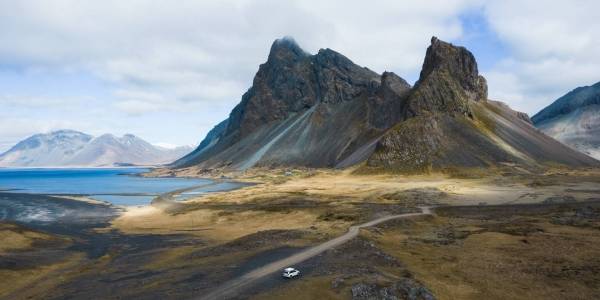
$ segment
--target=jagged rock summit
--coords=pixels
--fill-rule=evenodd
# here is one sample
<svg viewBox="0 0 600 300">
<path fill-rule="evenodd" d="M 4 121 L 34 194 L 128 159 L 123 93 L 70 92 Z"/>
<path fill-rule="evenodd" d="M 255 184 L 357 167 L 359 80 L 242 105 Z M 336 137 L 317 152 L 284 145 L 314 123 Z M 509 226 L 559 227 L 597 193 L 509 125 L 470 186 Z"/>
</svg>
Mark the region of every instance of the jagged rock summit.
<svg viewBox="0 0 600 300">
<path fill-rule="evenodd" d="M 511 110 L 504 103 L 487 100 L 487 82 L 479 73 L 474 55 L 463 47 L 458 47 L 433 37 L 427 51 L 419 79 L 412 88 L 402 77 L 387 71 L 381 75 L 355 64 L 344 56 L 330 49 L 322 49 L 313 55 L 305 53 L 292 38 L 277 39 L 272 46 L 266 62 L 260 66 L 251 86 L 227 119 L 213 129 L 195 151 L 174 163 L 173 167 L 227 168 L 243 170 L 258 166 L 345 167 L 361 163 L 361 170 L 377 170 L 418 172 L 451 168 L 489 167 L 501 164 L 515 164 L 534 168 L 551 163 L 573 166 L 597 165 L 598 161 L 575 151 L 536 130 L 525 114 Z"/>
<path fill-rule="evenodd" d="M 469 105 L 469 101 L 487 101 L 487 84 L 485 78 L 479 75 L 477 64 L 473 55 L 465 47 L 457 47 L 433 37 L 427 51 L 420 76 L 412 95 L 413 100 L 409 102 L 406 117 L 416 116 L 437 111 L 447 113 L 460 114 L 468 116 L 472 115 Z"/>
</svg>

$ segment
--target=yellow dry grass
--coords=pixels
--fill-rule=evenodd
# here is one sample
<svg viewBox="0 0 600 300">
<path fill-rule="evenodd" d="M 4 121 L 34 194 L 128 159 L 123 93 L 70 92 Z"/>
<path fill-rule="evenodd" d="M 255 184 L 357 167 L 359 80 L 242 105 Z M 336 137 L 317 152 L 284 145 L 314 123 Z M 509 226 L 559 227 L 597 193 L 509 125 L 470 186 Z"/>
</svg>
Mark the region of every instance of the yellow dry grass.
<svg viewBox="0 0 600 300">
<path fill-rule="evenodd" d="M 49 265 L 44 265 L 33 268 L 15 270 L 5 269 L 0 269 L 0 298 L 3 299 L 16 291 L 20 291 L 19 296 L 30 295 L 26 298 L 38 298 L 46 294 L 47 290 L 67 280 L 67 276 L 63 276 L 64 270 L 79 266 L 84 258 L 84 254 L 79 253 L 72 255 L 63 261 Z"/>
<path fill-rule="evenodd" d="M 259 200 L 280 198 L 298 195 L 324 201 L 342 201 L 346 200 L 359 201 L 375 201 L 386 202 L 381 196 L 386 194 L 406 192 L 410 190 L 432 188 L 448 194 L 448 198 L 439 200 L 445 204 L 454 205 L 476 205 L 482 202 L 489 204 L 524 203 L 532 203 L 539 202 L 550 196 L 564 194 L 566 189 L 579 189 L 583 190 L 597 188 L 600 176 L 596 175 L 596 181 L 591 182 L 585 181 L 562 184 L 555 182 L 541 188 L 528 186 L 529 181 L 518 178 L 504 178 L 497 175 L 484 176 L 480 178 L 453 178 L 447 175 L 441 174 L 415 175 L 411 176 L 386 174 L 380 175 L 362 175 L 352 174 L 353 169 L 342 171 L 319 171 L 313 176 L 294 176 L 281 183 L 273 182 L 272 178 L 280 178 L 276 176 L 259 175 L 244 177 L 240 180 L 251 181 L 257 177 L 268 177 L 262 184 L 224 193 L 217 193 L 202 197 L 189 200 L 190 203 L 246 203 Z M 588 195 L 572 191 L 568 193 L 582 200 Z"/>
<path fill-rule="evenodd" d="M 385 231 L 382 236 L 370 235 L 383 250 L 399 258 L 415 274 L 415 278 L 423 283 L 440 299 L 588 299 L 597 292 L 593 287 L 572 276 L 565 268 L 573 268 L 577 271 L 591 264 L 600 253 L 600 234 L 597 230 L 555 225 L 543 222 L 530 225 L 542 228 L 543 232 L 526 236 L 496 232 L 478 232 L 481 228 L 468 223 L 454 229 L 471 233 L 466 239 L 448 244 L 435 242 L 440 226 L 449 224 L 450 220 L 440 217 L 432 220 L 421 221 L 402 229 L 397 228 Z M 454 220 L 453 226 L 462 225 Z M 586 278 L 593 282 L 599 278 Z"/>
<path fill-rule="evenodd" d="M 317 216 L 306 211 L 286 212 L 248 211 L 225 213 L 219 210 L 200 209 L 178 214 L 170 214 L 161 209 L 150 206 L 127 209 L 122 215 L 113 221 L 112 226 L 126 233 L 145 233 L 162 234 L 183 233 L 196 235 L 217 243 L 229 241 L 243 236 L 261 231 L 281 229 L 287 230 L 315 228 L 329 231 L 336 230 L 341 231 L 346 228 L 346 224 L 342 222 L 338 224 L 325 224 L 317 220 Z"/>
<path fill-rule="evenodd" d="M 263 230 L 278 229 L 306 229 L 312 227 L 324 233 L 341 233 L 352 223 L 340 221 L 331 222 L 317 219 L 321 212 L 317 209 L 296 209 L 292 207 L 281 211 L 274 210 L 270 211 L 246 209 L 229 211 L 214 208 L 208 209 L 208 205 L 262 205 L 266 207 L 273 203 L 285 203 L 293 200 L 303 199 L 341 209 L 350 203 L 388 203 L 401 204 L 403 200 L 388 196 L 394 194 L 402 196 L 408 192 L 421 189 L 440 191 L 444 196 L 426 200 L 431 204 L 462 205 L 533 203 L 542 201 L 549 197 L 566 194 L 565 190 L 570 189 L 568 194 L 582 201 L 591 195 L 583 191 L 596 188 L 598 183 L 585 181 L 559 184 L 554 181 L 549 185 L 536 186 L 520 177 L 506 178 L 495 175 L 479 178 L 455 178 L 442 174 L 414 175 L 410 176 L 385 174 L 381 175 L 357 175 L 350 169 L 345 171 L 325 170 L 310 171 L 304 170 L 294 170 L 292 176 L 285 176 L 282 170 L 253 170 L 239 176 L 236 180 L 245 181 L 260 182 L 255 185 L 236 190 L 211 194 L 185 201 L 186 206 L 176 213 L 168 213 L 160 208 L 149 206 L 128 208 L 120 217 L 113 221 L 112 227 L 127 233 L 151 233 L 158 234 L 181 233 L 193 234 L 218 242 L 228 241 L 249 234 Z M 409 207 L 415 203 L 406 203 Z"/>
<path fill-rule="evenodd" d="M 24 230 L 12 224 L 0 223 L 0 255 L 12 251 L 19 250 L 23 250 L 31 248 L 32 244 L 37 240 L 47 240 L 51 238 L 51 237 L 45 234 L 38 232 L 28 230 Z"/>
<path fill-rule="evenodd" d="M 331 283 L 332 277 L 326 276 L 303 278 L 303 280 L 293 280 L 285 285 L 285 287 L 281 288 L 257 295 L 251 298 L 252 300 L 291 299 L 298 300 L 327 299 L 348 299 L 348 295 L 337 293 L 335 290 L 331 289 Z"/>
</svg>

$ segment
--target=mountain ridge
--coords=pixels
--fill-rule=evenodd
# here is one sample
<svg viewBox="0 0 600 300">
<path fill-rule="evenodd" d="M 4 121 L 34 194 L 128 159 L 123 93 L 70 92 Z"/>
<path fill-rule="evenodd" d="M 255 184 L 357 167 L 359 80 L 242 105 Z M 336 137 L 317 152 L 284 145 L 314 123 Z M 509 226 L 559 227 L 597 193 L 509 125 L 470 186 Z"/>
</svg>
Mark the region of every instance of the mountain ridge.
<svg viewBox="0 0 600 300">
<path fill-rule="evenodd" d="M 487 100 L 487 81 L 478 72 L 477 63 L 472 53 L 465 48 L 445 42 L 433 37 L 426 53 L 419 79 L 412 88 L 402 77 L 389 72 L 380 75 L 366 68 L 360 67 L 341 54 L 329 49 L 322 49 L 313 55 L 306 53 L 291 39 L 275 40 L 266 62 L 261 64 L 250 88 L 228 118 L 226 127 L 215 128 L 203 143 L 211 146 L 199 147 L 183 160 L 176 161 L 171 167 L 225 168 L 243 170 L 256 166 L 345 167 L 360 163 L 363 170 L 420 172 L 459 167 L 489 167 L 510 164 L 520 165 L 533 169 L 550 164 L 562 164 L 572 166 L 587 166 L 598 165 L 598 161 L 577 152 L 535 130 L 526 114 L 512 110 L 507 105 Z"/>
<path fill-rule="evenodd" d="M 360 67 L 344 56 L 330 49 L 322 49 L 316 54 L 310 55 L 300 49 L 290 38 L 283 40 L 276 40 L 271 47 L 267 62 L 261 64 L 250 88 L 242 97 L 241 101 L 232 111 L 227 123 L 226 129 L 221 128 L 219 143 L 210 148 L 199 148 L 183 160 L 174 163 L 175 167 L 189 166 L 209 158 L 216 163 L 220 160 L 223 164 L 244 165 L 242 161 L 261 149 L 257 144 L 266 144 L 284 130 L 297 137 L 281 139 L 272 149 L 286 149 L 277 153 L 273 150 L 265 151 L 265 156 L 271 161 L 301 161 L 309 165 L 335 165 L 336 160 L 349 147 L 353 140 L 366 140 L 371 139 L 375 131 L 381 131 L 393 118 L 390 112 L 396 111 L 391 103 L 399 96 L 394 94 L 409 84 L 392 73 L 384 73 L 386 85 L 380 87 L 381 76 L 366 68 Z M 335 122 L 345 123 L 348 130 L 343 133 L 340 128 L 318 128 L 314 126 L 329 126 L 332 120 L 340 120 Z M 345 141 L 324 140 L 328 131 L 338 131 Z M 246 149 L 237 153 L 228 147 L 238 143 Z M 300 117 L 310 109 L 314 109 L 303 121 L 294 123 L 294 119 Z M 299 147 L 287 147 L 282 144 L 295 144 Z M 371 127 L 365 132 L 360 127 Z M 324 137 L 319 141 L 315 140 L 319 136 Z M 285 128 L 293 124 L 295 128 Z M 348 105 L 352 101 L 356 105 Z"/>
<path fill-rule="evenodd" d="M 578 108 L 591 105 L 600 105 L 600 82 L 593 84 L 594 85 L 578 87 L 560 97 L 552 103 L 538 112 L 532 118 L 533 123 L 540 123 L 551 118 L 567 114 Z"/>
<path fill-rule="evenodd" d="M 558 99 L 532 117 L 533 124 L 545 133 L 577 150 L 582 152 L 595 158 L 600 160 L 600 82 L 589 86 L 579 87 L 558 98 Z"/>
<path fill-rule="evenodd" d="M 155 146 L 132 134 L 125 134 L 121 138 L 108 133 L 95 137 L 72 129 L 52 131 L 48 133 L 35 134 L 21 141 L 0 155 L 0 166 L 9 167 L 61 167 L 66 166 L 89 167 L 99 167 L 129 165 L 152 165 L 169 163 L 179 158 L 191 150 L 191 147 L 180 147 L 173 149 L 166 149 Z"/>
</svg>

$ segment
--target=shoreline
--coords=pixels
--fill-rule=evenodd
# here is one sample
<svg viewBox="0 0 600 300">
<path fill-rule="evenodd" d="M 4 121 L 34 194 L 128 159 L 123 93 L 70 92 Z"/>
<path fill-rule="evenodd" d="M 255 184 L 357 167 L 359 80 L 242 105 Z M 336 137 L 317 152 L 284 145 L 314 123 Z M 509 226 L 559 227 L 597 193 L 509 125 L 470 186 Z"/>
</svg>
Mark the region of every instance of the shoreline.
<svg viewBox="0 0 600 300">
<path fill-rule="evenodd" d="M 37 170 L 35 169 L 44 170 L 56 170 L 71 169 L 76 170 L 111 169 L 152 169 L 161 168 L 161 166 L 96 166 L 98 167 L 90 166 L 45 166 L 25 167 L 27 166 L 19 167 L 14 167 L 0 167 L 0 170 Z"/>
<path fill-rule="evenodd" d="M 117 193 L 83 194 L 41 193 L 32 193 L 22 189 L 8 189 L 0 190 L 1 202 L 0 209 L 3 213 L 3 217 L 0 222 L 16 222 L 26 226 L 47 227 L 51 231 L 56 222 L 60 222 L 60 217 L 56 217 L 60 209 L 48 208 L 62 205 L 80 207 L 84 206 L 95 207 L 104 207 L 112 212 L 110 219 L 103 220 L 106 226 L 110 227 L 113 221 L 128 212 L 143 211 L 151 209 L 162 210 L 186 205 L 187 201 L 200 198 L 214 193 L 228 192 L 246 187 L 252 184 L 230 180 L 225 180 L 202 178 L 210 182 L 168 191 L 163 193 Z M 109 201 L 93 198 L 98 195 L 119 196 L 148 196 L 152 197 L 147 203 L 127 205 L 113 203 Z M 191 195 L 181 200 L 175 200 L 179 196 L 190 191 L 217 186 L 224 183 L 228 183 L 231 185 L 215 190 L 202 191 L 197 195 Z M 29 206 L 20 207 L 16 199 L 27 202 Z M 91 224 L 96 222 L 86 218 L 82 224 L 87 223 Z M 46 220 L 47 214 L 56 216 Z M 35 203 L 34 199 L 43 199 L 39 203 Z M 85 215 L 84 209 L 78 213 Z M 37 218 L 44 219 L 38 222 Z"/>
<path fill-rule="evenodd" d="M 64 197 L 40 194 L 2 192 L 0 194 L 0 202 L 3 215 L 1 222 L 14 222 L 26 226 L 38 229 L 47 230 L 51 232 L 63 230 L 68 227 L 96 227 L 108 224 L 115 218 L 119 216 L 122 209 L 117 206 L 90 199 L 75 197 Z M 68 230 L 76 230 L 72 228 Z"/>
<path fill-rule="evenodd" d="M 206 191 L 201 190 L 196 193 L 192 193 L 178 201 L 182 202 L 192 198 L 197 198 L 207 194 L 218 192 L 234 190 L 249 185 L 247 183 L 208 177 L 189 177 L 175 176 L 171 177 L 161 176 L 148 176 L 148 173 L 158 166 L 145 167 L 135 166 L 127 166 L 125 167 L 88 167 L 82 168 L 78 167 L 74 168 L 70 167 L 34 167 L 2 168 L 2 171 L 11 172 L 17 172 L 21 171 L 25 172 L 38 170 L 51 172 L 54 171 L 61 172 L 62 170 L 71 171 L 114 170 L 140 170 L 129 174 L 127 172 L 114 174 L 118 176 L 142 177 L 150 179 L 169 179 L 167 178 L 196 180 L 198 182 L 189 182 L 190 186 L 179 188 L 175 185 L 172 187 L 166 184 L 166 190 L 162 191 L 154 191 L 146 192 L 150 189 L 141 187 L 137 189 L 143 192 L 111 192 L 111 188 L 107 187 L 105 191 L 98 193 L 94 191 L 72 191 L 68 188 L 61 189 L 60 186 L 54 191 L 48 192 L 43 189 L 39 190 L 33 184 L 33 188 L 28 184 L 23 186 L 15 185 L 11 186 L 10 182 L 5 184 L 0 188 L 0 192 L 11 192 L 23 194 L 29 194 L 33 196 L 43 196 L 54 197 L 58 199 L 67 199 L 75 201 L 81 201 L 94 204 L 99 204 L 123 208 L 132 207 L 148 206 L 153 204 L 158 199 L 169 197 L 174 199 L 186 192 L 207 188 Z M 179 186 L 184 185 L 187 183 L 179 184 Z M 218 185 L 225 183 L 225 186 Z M 215 186 L 217 188 L 209 188 Z"/>
</svg>

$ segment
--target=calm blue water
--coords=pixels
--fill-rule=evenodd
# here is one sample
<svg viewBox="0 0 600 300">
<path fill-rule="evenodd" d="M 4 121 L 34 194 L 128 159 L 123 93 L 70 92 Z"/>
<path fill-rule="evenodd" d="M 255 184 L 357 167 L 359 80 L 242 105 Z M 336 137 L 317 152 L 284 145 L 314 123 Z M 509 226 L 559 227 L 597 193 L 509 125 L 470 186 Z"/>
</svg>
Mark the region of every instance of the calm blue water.
<svg viewBox="0 0 600 300">
<path fill-rule="evenodd" d="M 104 169 L 0 169 L 0 189 L 11 190 L 15 192 L 47 194 L 76 195 L 88 195 L 92 198 L 110 202 L 117 205 L 139 205 L 148 204 L 153 198 L 159 194 L 183 188 L 213 183 L 206 179 L 169 178 L 146 178 L 135 176 L 128 176 L 148 171 L 148 169 L 138 168 Z M 216 190 L 226 190 L 236 187 L 226 186 L 219 187 L 220 183 L 207 186 L 205 191 L 201 188 L 193 192 L 201 193 L 210 192 Z"/>
</svg>

